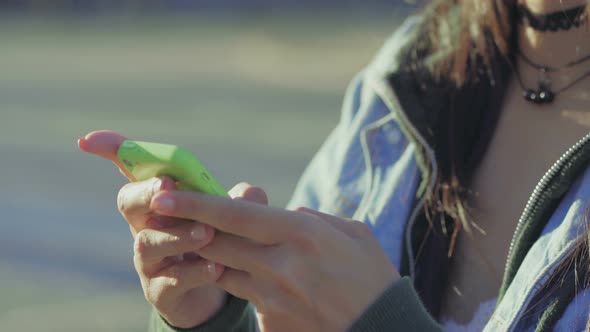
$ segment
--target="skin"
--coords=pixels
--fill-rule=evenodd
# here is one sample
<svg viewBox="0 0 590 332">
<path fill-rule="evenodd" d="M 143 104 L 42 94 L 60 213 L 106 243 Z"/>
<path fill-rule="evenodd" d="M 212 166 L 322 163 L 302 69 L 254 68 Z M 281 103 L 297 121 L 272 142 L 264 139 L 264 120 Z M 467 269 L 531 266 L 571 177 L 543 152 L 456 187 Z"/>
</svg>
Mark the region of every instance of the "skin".
<svg viewBox="0 0 590 332">
<path fill-rule="evenodd" d="M 472 216 L 484 233 L 475 231 L 471 234 L 461 233 L 458 239 L 449 276 L 448 288 L 443 299 L 442 316 L 465 325 L 471 321 L 480 303 L 496 298 L 501 283 L 509 247 L 517 222 L 530 195 L 538 181 L 554 162 L 571 146 L 590 130 L 590 114 L 587 109 L 590 102 L 590 79 L 584 80 L 562 94 L 550 105 L 539 106 L 525 101 L 521 95 L 521 90 L 514 77 L 509 87 L 500 118 L 490 145 L 474 176 L 470 188 L 475 194 L 470 204 L 473 208 Z M 536 62 L 556 67 L 590 53 L 590 30 L 582 28 L 566 31 L 544 33 L 519 25 L 517 32 L 519 37 L 519 49 Z M 550 77 L 556 87 L 562 86 L 590 68 L 590 61 L 569 69 L 563 70 Z M 536 12 L 552 12 L 562 8 L 558 0 L 528 0 L 523 2 Z M 522 77 L 528 86 L 535 86 L 538 78 L 538 72 L 520 61 L 518 67 Z M 569 8 L 585 3 L 578 0 L 563 0 L 563 8 Z M 582 50 L 577 56 L 576 47 Z"/>
<path fill-rule="evenodd" d="M 120 172 L 132 182 L 124 186 L 119 192 L 117 200 L 119 211 L 128 223 L 134 240 L 134 266 L 139 276 L 146 299 L 156 307 L 164 318 L 177 327 L 188 328 L 201 324 L 215 314 L 223 305 L 226 298 L 226 293 L 214 285 L 215 280 L 222 274 L 224 267 L 198 257 L 195 251 L 209 243 L 214 238 L 214 229 L 198 223 L 194 223 L 184 220 L 159 216 L 148 207 L 153 195 L 162 190 L 174 190 L 175 184 L 170 178 L 153 179 L 137 183 L 118 162 L 116 156 L 118 148 L 126 138 L 118 133 L 107 131 L 94 132 L 79 140 L 79 147 L 84 151 L 112 161 L 118 168 Z M 257 188 L 241 185 L 235 187 L 229 194 L 236 199 L 246 199 L 266 205 L 266 196 Z M 169 248 L 157 250 L 172 242 L 175 249 L 171 252 Z M 195 235 L 203 235 L 202 239 Z"/>
<path fill-rule="evenodd" d="M 229 199 L 177 191 L 171 179 L 162 178 L 127 185 L 121 189 L 118 200 L 120 211 L 128 222 L 135 240 L 134 261 L 147 300 L 175 327 L 194 327 L 212 317 L 223 306 L 227 292 L 256 304 L 259 322 L 263 331 L 344 331 L 382 291 L 399 277 L 370 231 L 362 223 L 323 214 L 302 208 L 294 211 L 266 207 L 266 196 L 263 190 L 244 183 L 233 188 Z M 497 296 L 508 247 L 516 222 L 530 192 L 545 170 L 570 146 L 589 130 L 590 120 L 587 114 L 589 79 L 562 94 L 549 110 L 539 110 L 539 106 L 523 102 L 516 82 L 512 82 L 495 136 L 473 182 L 475 219 L 485 233 L 461 234 L 458 241 L 442 315 L 462 323 L 469 322 L 479 303 Z M 588 31 L 582 29 L 551 33 L 539 33 L 529 28 L 518 26 L 519 48 L 535 62 L 558 67 L 590 52 Z M 88 133 L 80 142 L 81 149 L 116 163 L 116 150 L 125 137 L 110 131 Z M 533 12 L 544 13 L 583 4 L 583 0 L 522 0 Z M 590 67 L 585 64 L 561 72 L 551 78 L 556 86 L 562 86 Z M 538 73 L 522 63 L 517 63 L 526 85 L 535 85 Z M 538 144 L 537 137 L 547 138 L 546 143 Z M 522 158 L 522 151 L 528 151 L 527 158 Z"/>
<path fill-rule="evenodd" d="M 266 196 L 262 190 L 244 183 L 238 185 L 230 192 L 232 199 L 176 190 L 171 179 L 163 178 L 128 184 L 121 189 L 118 200 L 121 213 L 129 223 L 135 239 L 134 262 L 146 297 L 170 324 L 179 327 L 191 327 L 199 325 L 214 315 L 223 304 L 226 292 L 248 300 L 256 306 L 261 331 L 343 331 L 391 284 L 401 278 L 366 225 L 361 222 L 340 218 L 304 208 L 291 211 L 266 206 Z M 112 131 L 100 131 L 88 134 L 78 142 L 82 150 L 117 163 L 116 151 L 125 137 Z"/>
</svg>

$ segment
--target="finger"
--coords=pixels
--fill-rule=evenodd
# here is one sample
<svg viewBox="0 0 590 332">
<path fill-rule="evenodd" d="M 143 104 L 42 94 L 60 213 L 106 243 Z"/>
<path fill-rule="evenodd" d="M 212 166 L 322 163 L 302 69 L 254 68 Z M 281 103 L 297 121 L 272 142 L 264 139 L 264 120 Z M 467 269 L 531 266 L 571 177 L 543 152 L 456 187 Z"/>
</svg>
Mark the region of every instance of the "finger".
<svg viewBox="0 0 590 332">
<path fill-rule="evenodd" d="M 134 236 L 138 232 L 146 228 L 159 229 L 177 226 L 188 221 L 172 217 L 162 216 L 154 216 L 149 206 L 151 199 L 155 193 L 161 190 L 171 190 L 175 189 L 176 185 L 175 181 L 168 177 L 160 177 L 138 182 L 130 183 L 124 186 L 120 191 L 117 199 L 119 210 L 132 227 L 132 232 Z M 262 189 L 243 182 L 233 187 L 229 194 L 236 200 L 244 200 L 261 204 L 267 204 L 267 198 L 265 193 Z"/>
<path fill-rule="evenodd" d="M 340 231 L 353 238 L 357 238 L 362 237 L 367 234 L 370 230 L 368 226 L 361 222 L 351 219 L 346 219 L 338 217 L 324 213 L 304 207 L 296 208 L 296 211 L 309 214 L 316 216 L 320 218 L 331 226 Z"/>
<path fill-rule="evenodd" d="M 231 234 L 220 232 L 216 232 L 214 240 L 196 251 L 200 256 L 209 260 L 217 262 L 231 268 L 240 270 L 255 274 L 261 274 L 265 275 L 272 272 L 268 264 L 265 263 L 266 254 L 269 250 L 269 246 L 260 245 L 248 239 Z"/>
<path fill-rule="evenodd" d="M 78 141 L 79 148 L 85 152 L 90 153 L 111 161 L 118 167 L 120 172 L 131 181 L 135 181 L 134 177 L 119 163 L 117 156 L 118 150 L 120 146 L 127 138 L 124 136 L 116 132 L 108 130 L 101 130 L 92 132 L 81 138 Z"/>
<path fill-rule="evenodd" d="M 253 278 L 246 272 L 234 269 L 226 268 L 222 275 L 215 282 L 219 287 L 223 289 L 227 292 L 237 297 L 254 302 L 256 297 L 256 291 L 255 282 Z"/>
<path fill-rule="evenodd" d="M 202 259 L 196 262 L 181 262 L 173 264 L 163 269 L 151 278 L 146 276 L 141 279 L 146 297 L 150 303 L 160 306 L 164 306 L 168 303 L 174 303 L 178 298 L 181 295 L 192 289 L 215 283 L 224 272 L 224 267 L 206 260 Z"/>
<path fill-rule="evenodd" d="M 165 177 L 160 177 L 138 182 L 129 183 L 122 187 L 117 196 L 117 203 L 119 211 L 128 222 L 137 232 L 147 227 L 148 221 L 158 228 L 163 228 L 162 224 L 164 223 L 163 218 L 153 215 L 153 211 L 149 207 L 151 201 L 154 194 L 162 190 L 170 190 L 175 188 L 175 183 L 171 178 Z"/>
<path fill-rule="evenodd" d="M 263 189 L 249 184 L 245 182 L 242 182 L 233 187 L 229 192 L 230 197 L 234 199 L 240 200 L 244 200 L 264 205 L 268 205 L 268 199 L 266 194 Z"/>
<path fill-rule="evenodd" d="M 153 197 L 150 207 L 159 214 L 200 221 L 222 231 L 251 239 L 264 244 L 276 244 L 284 241 L 301 228 L 303 223 L 308 223 L 309 215 L 265 206 L 241 200 L 234 200 L 222 197 L 191 192 L 171 191 L 161 191 Z"/>
<path fill-rule="evenodd" d="M 144 221 L 134 222 L 137 228 L 133 227 L 131 221 L 128 221 L 130 230 L 133 237 L 135 239 L 137 233 L 145 229 L 152 229 L 156 230 L 179 226 L 182 225 L 195 223 L 191 220 L 185 220 L 172 217 L 155 215 L 150 215 L 143 218 L 148 218 Z"/>
<path fill-rule="evenodd" d="M 157 270 L 163 260 L 168 257 L 181 255 L 186 252 L 192 252 L 207 245 L 213 237 L 213 229 L 209 226 L 198 223 L 192 223 L 180 226 L 163 230 L 159 230 L 145 229 L 137 234 L 134 245 L 134 262 L 138 270 L 146 274 L 150 274 Z"/>
</svg>

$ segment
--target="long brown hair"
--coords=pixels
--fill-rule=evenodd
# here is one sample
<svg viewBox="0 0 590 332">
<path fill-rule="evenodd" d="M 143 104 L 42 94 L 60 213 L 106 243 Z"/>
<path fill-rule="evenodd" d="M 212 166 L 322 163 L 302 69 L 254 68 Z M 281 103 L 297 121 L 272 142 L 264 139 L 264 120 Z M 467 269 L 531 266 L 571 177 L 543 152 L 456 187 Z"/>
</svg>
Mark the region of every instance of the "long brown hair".
<svg viewBox="0 0 590 332">
<path fill-rule="evenodd" d="M 456 100 L 464 96 L 469 88 L 487 79 L 491 89 L 503 96 L 506 86 L 507 73 L 501 72 L 512 59 L 516 46 L 515 26 L 517 0 L 434 0 L 426 9 L 420 30 L 412 46 L 402 53 L 403 60 L 409 69 L 424 78 L 424 71 L 436 84 L 450 86 L 455 93 Z M 489 135 L 482 135 L 479 142 L 473 146 L 465 147 L 466 142 L 456 135 L 474 125 L 464 120 L 465 113 L 450 109 L 446 123 L 447 132 L 442 135 L 447 141 L 437 154 L 443 156 L 439 162 L 439 175 L 434 190 L 427 194 L 426 216 L 437 216 L 450 217 L 454 223 L 448 255 L 452 255 L 456 237 L 461 228 L 470 233 L 473 226 L 477 227 L 476 223 L 471 219 L 467 203 L 470 192 L 466 189 L 475 168 L 483 155 L 491 137 L 494 124 L 484 124 L 483 131 Z M 590 16 L 590 6 L 587 6 L 586 16 Z M 487 119 L 498 119 L 492 116 Z M 497 109 L 488 111 L 499 112 Z"/>
<path fill-rule="evenodd" d="M 425 216 L 435 229 L 451 229 L 447 256 L 451 257 L 457 234 L 463 229 L 468 233 L 476 225 L 470 216 L 468 204 L 470 193 L 467 189 L 476 168 L 482 158 L 491 139 L 512 71 L 513 56 L 517 46 L 515 30 L 516 20 L 516 0 L 433 0 L 424 11 L 423 18 L 412 41 L 399 55 L 405 71 L 411 75 L 413 81 L 420 81 L 419 87 L 425 94 L 440 90 L 448 92 L 448 105 L 423 105 L 426 110 L 439 113 L 434 121 L 435 133 L 430 139 L 434 149 L 439 175 L 433 190 L 426 193 Z M 586 241 L 579 242 L 579 248 L 571 260 L 563 264 L 564 274 L 573 261 L 576 273 L 588 275 L 590 232 L 587 228 Z M 427 299 L 431 313 L 437 313 L 437 304 Z M 590 5 L 585 13 L 590 18 Z M 417 285 L 425 283 L 414 280 Z M 427 284 L 431 279 L 425 278 Z M 578 264 L 582 260 L 586 263 Z M 568 296 L 573 296 L 571 291 Z"/>
<path fill-rule="evenodd" d="M 469 234 L 474 223 L 470 216 L 469 209 L 467 204 L 469 193 L 466 189 L 475 165 L 483 154 L 494 128 L 487 128 L 490 137 L 483 137 L 477 145 L 469 145 L 479 133 L 480 125 L 472 123 L 482 117 L 475 112 L 484 113 L 482 107 L 476 107 L 468 114 L 458 103 L 468 103 L 474 86 L 490 83 L 484 90 L 494 89 L 503 94 L 504 87 L 500 78 L 505 75 L 497 64 L 510 57 L 515 44 L 512 30 L 515 0 L 434 0 L 424 10 L 422 22 L 418 28 L 413 40 L 406 49 L 402 50 L 400 57 L 404 67 L 429 93 L 434 90 L 452 91 L 451 96 L 445 104 L 450 105 L 441 112 L 437 107 L 431 111 L 442 113 L 438 117 L 436 127 L 437 137 L 431 137 L 439 169 L 437 181 L 433 191 L 426 193 L 425 213 L 429 222 L 439 218 L 444 230 L 448 228 L 446 224 L 451 223 L 450 244 L 448 248 L 448 257 L 452 255 L 456 237 L 460 230 L 465 229 Z M 468 137 L 460 135 L 471 131 L 471 135 Z M 481 151 L 474 158 L 473 150 Z M 494 123 L 494 116 L 487 123 Z M 490 109 L 487 113 L 499 111 Z"/>
</svg>

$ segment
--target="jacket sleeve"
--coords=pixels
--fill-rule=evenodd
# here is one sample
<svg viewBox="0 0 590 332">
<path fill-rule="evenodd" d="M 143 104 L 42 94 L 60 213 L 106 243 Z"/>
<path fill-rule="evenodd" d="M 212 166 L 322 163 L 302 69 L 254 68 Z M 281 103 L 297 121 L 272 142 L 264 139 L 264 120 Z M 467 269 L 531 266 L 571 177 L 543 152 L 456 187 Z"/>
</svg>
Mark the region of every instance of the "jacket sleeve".
<svg viewBox="0 0 590 332">
<path fill-rule="evenodd" d="M 230 295 L 226 304 L 213 318 L 201 325 L 190 329 L 184 329 L 173 327 L 155 310 L 153 310 L 151 316 L 149 324 L 149 332 L 238 332 L 253 332 L 257 331 L 255 314 L 251 305 L 246 301 Z"/>
<path fill-rule="evenodd" d="M 373 304 L 368 307 L 358 320 L 356 320 L 348 332 L 402 331 L 427 332 L 442 332 L 443 328 L 431 317 L 421 302 L 417 294 L 412 285 L 410 278 L 406 277 L 392 284 Z"/>
</svg>

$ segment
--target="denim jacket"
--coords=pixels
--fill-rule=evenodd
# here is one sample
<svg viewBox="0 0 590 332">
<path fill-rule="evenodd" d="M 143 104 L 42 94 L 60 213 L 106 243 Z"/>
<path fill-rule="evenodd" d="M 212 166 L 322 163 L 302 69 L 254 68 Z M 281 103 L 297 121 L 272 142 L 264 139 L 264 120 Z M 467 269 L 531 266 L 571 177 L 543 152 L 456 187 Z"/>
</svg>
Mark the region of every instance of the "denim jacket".
<svg viewBox="0 0 590 332">
<path fill-rule="evenodd" d="M 404 108 L 388 77 L 400 69 L 396 54 L 409 39 L 420 19 L 412 16 L 401 26 L 385 45 L 373 62 L 355 78 L 347 90 L 340 121 L 311 162 L 301 179 L 289 207 L 304 206 L 334 215 L 356 219 L 368 225 L 395 267 L 409 276 L 387 290 L 352 326 L 351 331 L 437 331 L 441 329 L 425 310 L 414 310 L 410 316 L 399 313 L 416 303 L 421 306 L 415 292 L 390 291 L 395 288 L 413 289 L 410 280 L 415 283 L 420 274 L 433 274 L 437 278 L 436 262 L 432 261 L 419 268 L 413 253 L 412 232 L 425 220 L 418 218 L 423 210 L 425 192 L 432 190 L 437 177 L 437 162 L 434 151 L 425 138 L 425 131 L 433 129 L 417 123 L 416 109 L 406 102 Z M 547 172 L 534 191 L 518 223 L 511 246 L 503 284 L 495 310 L 483 331 L 584 331 L 590 314 L 590 290 L 579 286 L 579 279 L 583 279 L 579 268 L 559 269 L 567 259 L 579 254 L 576 249 L 587 228 L 587 217 L 590 213 L 590 140 L 589 134 L 567 151 Z M 256 331 L 256 319 L 252 309 L 245 301 L 230 297 L 225 308 L 209 322 L 189 331 L 198 332 L 221 331 Z M 180 331 L 168 325 L 159 315 L 153 314 L 151 331 Z M 577 261 L 588 262 L 588 252 Z"/>
<path fill-rule="evenodd" d="M 415 17 L 407 20 L 388 41 L 373 62 L 353 81 L 347 92 L 340 121 L 312 161 L 301 179 L 290 206 L 305 206 L 335 215 L 352 218 L 368 224 L 395 267 L 400 270 L 403 256 L 408 255 L 410 277 L 414 276 L 413 261 L 409 231 L 423 207 L 423 191 L 432 190 L 437 176 L 437 166 L 433 151 L 415 124 L 408 119 L 412 109 L 403 108 L 387 77 L 399 67 L 395 55 L 409 38 L 420 19 Z M 561 180 L 562 191 L 543 187 L 543 181 L 539 182 L 537 197 L 549 193 L 551 197 L 544 201 L 542 208 L 552 210 L 537 219 L 518 226 L 513 245 L 522 257 L 518 262 L 512 261 L 507 269 L 513 272 L 484 331 L 529 331 L 542 330 L 548 326 L 557 331 L 584 331 L 590 312 L 590 290 L 577 288 L 572 295 L 556 299 L 555 289 L 564 286 L 552 284 L 556 270 L 574 251 L 587 226 L 587 217 L 590 212 L 590 171 L 586 170 L 588 159 L 587 136 L 563 156 L 561 164 L 576 163 L 575 170 L 565 169 L 558 161 L 545 177 L 546 182 Z M 531 242 L 530 233 L 523 235 L 523 229 L 538 228 Z M 560 302 L 562 309 L 556 313 L 554 302 Z M 552 172 L 568 178 L 559 180 Z M 536 203 L 533 197 L 527 206 Z"/>
</svg>

